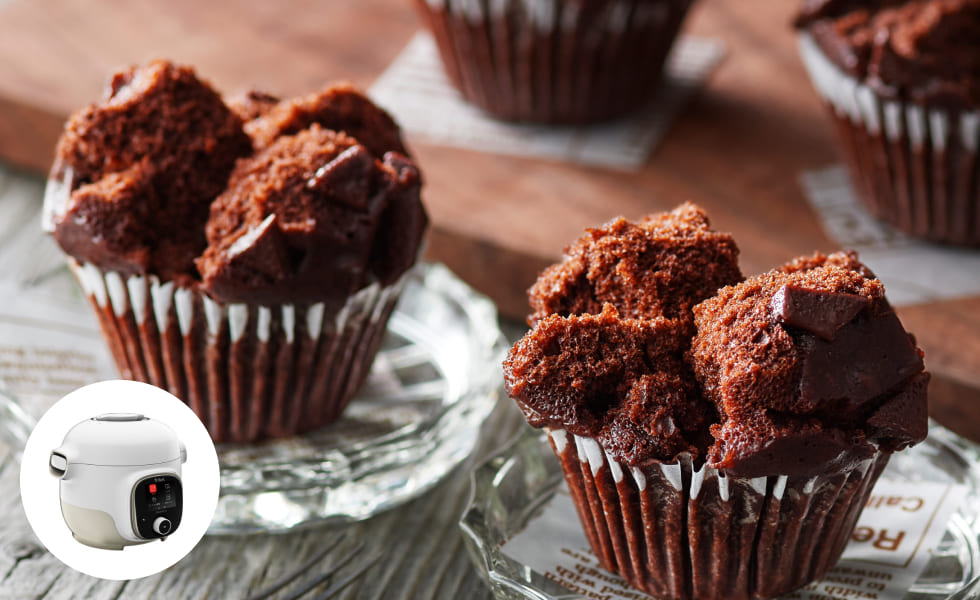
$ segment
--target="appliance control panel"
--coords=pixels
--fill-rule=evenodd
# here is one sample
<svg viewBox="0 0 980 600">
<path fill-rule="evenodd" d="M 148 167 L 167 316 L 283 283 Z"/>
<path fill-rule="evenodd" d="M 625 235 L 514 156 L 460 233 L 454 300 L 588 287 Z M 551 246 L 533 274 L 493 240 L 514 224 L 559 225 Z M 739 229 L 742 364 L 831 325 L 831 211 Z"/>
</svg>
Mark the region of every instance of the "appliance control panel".
<svg viewBox="0 0 980 600">
<path fill-rule="evenodd" d="M 132 495 L 133 517 L 134 525 L 140 537 L 146 539 L 164 538 L 173 533 L 179 525 L 182 512 L 183 499 L 180 479 L 172 475 L 153 475 L 142 479 L 135 485 Z"/>
</svg>

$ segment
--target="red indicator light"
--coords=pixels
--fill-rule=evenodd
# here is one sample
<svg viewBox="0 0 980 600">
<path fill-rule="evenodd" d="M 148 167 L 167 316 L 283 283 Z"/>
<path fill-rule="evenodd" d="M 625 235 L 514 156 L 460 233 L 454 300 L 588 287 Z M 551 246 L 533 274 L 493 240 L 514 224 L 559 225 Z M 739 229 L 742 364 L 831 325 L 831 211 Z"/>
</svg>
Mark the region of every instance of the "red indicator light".
<svg viewBox="0 0 980 600">
<path fill-rule="evenodd" d="M 154 483 L 150 483 L 148 487 L 149 493 L 154 494 L 157 492 L 157 485 Z"/>
</svg>

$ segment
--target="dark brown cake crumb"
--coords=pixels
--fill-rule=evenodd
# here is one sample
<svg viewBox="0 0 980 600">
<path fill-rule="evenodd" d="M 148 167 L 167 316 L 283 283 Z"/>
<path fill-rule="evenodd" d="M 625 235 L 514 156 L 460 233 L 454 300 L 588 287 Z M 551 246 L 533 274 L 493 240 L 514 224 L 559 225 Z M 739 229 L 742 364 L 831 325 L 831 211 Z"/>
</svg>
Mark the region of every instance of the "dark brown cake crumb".
<svg viewBox="0 0 980 600">
<path fill-rule="evenodd" d="M 708 457 L 714 465 L 746 474 L 765 468 L 772 472 L 793 473 L 789 458 L 802 454 L 810 466 L 822 462 L 816 453 L 825 452 L 824 461 L 851 447 L 857 460 L 869 452 L 864 436 L 867 418 L 896 394 L 903 394 L 923 368 L 922 356 L 888 304 L 880 281 L 870 278 L 854 254 L 839 254 L 799 259 L 783 267 L 726 288 L 694 309 L 697 332 L 688 356 L 706 398 L 714 403 L 723 422 L 712 429 L 716 442 Z M 874 442 L 897 447 L 921 441 L 922 437 L 907 438 L 890 434 Z M 925 405 L 925 387 L 920 385 L 915 401 Z M 901 429 L 881 423 L 880 431 Z"/>
<path fill-rule="evenodd" d="M 622 319 L 613 306 L 607 304 L 601 313 L 567 316 L 552 315 L 538 322 L 532 330 L 512 348 L 504 364 L 505 380 L 508 392 L 519 404 L 532 426 L 565 429 L 574 434 L 597 438 L 611 454 L 631 464 L 638 464 L 652 459 L 671 460 L 679 453 L 703 454 L 702 445 L 714 410 L 698 396 L 682 356 L 686 340 L 679 336 L 675 324 L 664 319 Z"/>
<path fill-rule="evenodd" d="M 349 295 L 375 280 L 390 284 L 410 265 L 426 224 L 425 215 L 418 198 L 420 182 L 415 166 L 391 153 L 381 163 L 355 138 L 313 125 L 295 135 L 281 136 L 253 157 L 239 162 L 229 181 L 228 189 L 214 201 L 207 227 L 208 247 L 197 263 L 204 285 L 215 298 L 230 302 L 245 297 L 272 304 L 287 298 L 297 301 L 343 301 Z M 385 219 L 390 211 L 405 212 L 396 219 Z M 390 245 L 398 245 L 405 253 L 389 251 Z"/>
<path fill-rule="evenodd" d="M 327 129 L 343 132 L 354 138 L 378 159 L 388 152 L 396 152 L 408 157 L 408 153 L 402 142 L 399 127 L 387 112 L 380 108 L 349 84 L 335 84 L 319 92 L 281 102 L 273 106 L 253 102 L 249 111 L 256 112 L 260 115 L 246 124 L 245 130 L 252 137 L 257 149 L 269 146 L 277 137 L 294 134 L 315 124 Z"/>
<path fill-rule="evenodd" d="M 533 312 L 527 321 L 532 325 L 550 314 L 565 315 L 599 313 L 605 303 L 613 304 L 624 317 L 663 317 L 690 324 L 692 307 L 719 288 L 743 280 L 737 264 L 738 250 L 730 235 L 710 230 L 707 215 L 699 208 L 688 202 L 671 212 L 650 216 L 635 224 L 620 217 L 596 229 L 591 229 L 567 249 L 563 261 L 545 270 L 528 293 Z"/>
<path fill-rule="evenodd" d="M 221 192 L 236 159 L 251 153 L 251 142 L 243 132 L 241 119 L 227 108 L 218 94 L 189 68 L 158 60 L 143 68 L 133 68 L 115 75 L 102 103 L 85 108 L 71 117 L 59 142 L 51 177 L 58 182 L 70 178 L 69 188 L 73 193 L 86 185 L 85 197 L 74 205 L 81 206 L 92 219 L 64 218 L 70 199 L 65 199 L 66 206 L 55 209 L 55 237 L 66 251 L 80 260 L 96 261 L 107 248 L 97 246 L 102 230 L 117 228 L 115 221 L 133 220 L 133 215 L 119 212 L 134 201 L 107 201 L 104 206 L 95 208 L 96 197 L 124 185 L 129 196 L 142 189 L 141 201 L 146 214 L 153 214 L 153 227 L 137 227 L 141 239 L 128 244 L 119 238 L 109 244 L 127 246 L 112 267 L 132 271 L 152 271 L 168 278 L 193 276 L 193 259 L 205 246 L 203 230 L 210 201 Z M 146 252 L 134 252 L 136 244 L 141 244 Z M 111 177 L 104 185 L 99 183 L 104 177 Z M 101 184 L 103 191 L 92 194 Z M 139 260 L 129 266 L 127 260 Z"/>
</svg>

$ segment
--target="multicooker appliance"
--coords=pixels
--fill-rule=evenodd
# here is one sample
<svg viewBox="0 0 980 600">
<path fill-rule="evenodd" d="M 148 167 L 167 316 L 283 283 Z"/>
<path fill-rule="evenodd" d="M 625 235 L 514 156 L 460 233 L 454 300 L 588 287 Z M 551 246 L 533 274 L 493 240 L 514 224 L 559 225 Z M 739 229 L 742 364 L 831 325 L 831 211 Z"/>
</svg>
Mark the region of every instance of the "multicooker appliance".
<svg viewBox="0 0 980 600">
<path fill-rule="evenodd" d="M 77 541 L 92 547 L 121 550 L 125 546 L 145 543 L 157 539 L 164 539 L 176 531 L 181 521 L 183 502 L 181 466 L 186 460 L 186 449 L 172 429 L 166 425 L 138 414 L 113 413 L 97 416 L 77 424 L 67 433 L 61 446 L 51 452 L 49 465 L 52 473 L 60 479 L 60 499 L 63 518 Z"/>
</svg>

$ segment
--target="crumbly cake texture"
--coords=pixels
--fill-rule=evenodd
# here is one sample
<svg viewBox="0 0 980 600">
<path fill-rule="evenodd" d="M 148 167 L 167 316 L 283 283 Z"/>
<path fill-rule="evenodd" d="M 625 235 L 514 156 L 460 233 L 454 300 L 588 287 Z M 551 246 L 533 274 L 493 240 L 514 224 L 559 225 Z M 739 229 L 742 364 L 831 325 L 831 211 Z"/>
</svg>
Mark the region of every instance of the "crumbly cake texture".
<svg viewBox="0 0 980 600">
<path fill-rule="evenodd" d="M 52 180 L 70 182 L 66 199 L 53 213 L 54 235 L 64 250 L 78 260 L 127 275 L 148 274 L 201 290 L 225 302 L 300 303 L 325 302 L 340 305 L 349 294 L 373 282 L 391 285 L 414 263 L 427 221 L 419 196 L 422 179 L 402 144 L 399 128 L 387 114 L 346 83 L 301 98 L 284 100 L 254 90 L 229 105 L 189 68 L 157 60 L 144 68 L 132 68 L 113 77 L 104 102 L 83 109 L 71 117 L 58 145 Z"/>
<path fill-rule="evenodd" d="M 631 464 L 640 464 L 654 457 L 674 457 L 683 452 L 698 456 L 714 411 L 710 405 L 698 397 L 691 375 L 683 360 L 686 343 L 675 324 L 663 318 L 649 319 L 622 318 L 610 303 L 597 315 L 549 316 L 542 320 L 511 350 L 505 363 L 505 378 L 509 393 L 522 409 L 532 426 L 566 430 L 574 434 L 598 439 L 609 453 Z"/>
<path fill-rule="evenodd" d="M 269 103 L 271 96 L 258 92 L 251 92 L 246 105 L 256 116 L 245 124 L 245 129 L 258 147 L 262 148 L 272 144 L 279 136 L 295 134 L 315 123 L 327 129 L 342 131 L 355 138 L 377 158 L 382 158 L 386 152 L 396 152 L 404 155 L 408 154 L 401 140 L 399 128 L 389 114 L 374 104 L 350 84 L 340 82 L 321 91 L 274 104 Z"/>
<path fill-rule="evenodd" d="M 651 215 L 636 224 L 619 217 L 596 229 L 588 229 L 584 235 L 566 249 L 563 261 L 546 269 L 528 292 L 533 313 L 527 321 L 532 325 L 549 315 L 570 315 L 601 312 L 605 303 L 612 304 L 624 318 L 658 316 L 690 324 L 692 307 L 722 286 L 740 282 L 743 278 L 737 264 L 738 249 L 730 235 L 711 230 L 707 214 L 693 204 L 687 203 L 670 212 Z"/>
<path fill-rule="evenodd" d="M 796 20 L 796 26 L 810 32 L 828 57 L 847 73 L 865 81 L 884 96 L 955 106 L 976 106 L 980 101 L 980 53 L 977 48 L 980 37 L 980 0 L 808 0 Z"/>
<path fill-rule="evenodd" d="M 645 289 L 652 295 L 665 288 L 630 289 L 613 298 L 626 298 L 650 312 L 637 316 L 625 314 L 610 302 L 596 315 L 586 301 L 577 305 L 583 314 L 554 314 L 533 318 L 534 327 L 511 351 L 504 365 L 506 386 L 533 426 L 564 430 L 598 440 L 610 455 L 634 467 L 652 461 L 672 462 L 683 452 L 736 476 L 753 477 L 778 474 L 805 476 L 846 471 L 881 449 L 891 452 L 921 441 L 927 434 L 926 392 L 929 375 L 923 371 L 922 354 L 885 299 L 883 286 L 852 251 L 798 258 L 766 273 L 726 287 L 708 289 L 702 264 L 684 270 L 668 259 L 659 260 L 671 271 L 673 290 L 683 290 L 683 298 L 643 297 Z M 630 254 L 646 247 L 627 235 L 617 247 L 606 234 L 604 252 L 629 265 L 643 264 Z M 693 325 L 688 326 L 683 314 L 663 315 L 662 306 L 691 306 L 691 297 L 703 299 L 692 311 Z M 701 211 L 687 205 L 672 213 L 645 221 L 661 223 Z M 554 289 L 556 266 L 545 271 L 533 290 Z M 733 248 L 719 255 L 726 261 L 738 252 Z M 618 230 L 637 231 L 614 220 Z M 580 291 L 564 297 L 589 297 Z M 567 258 L 558 268 L 575 264 Z M 733 273 L 727 262 L 722 272 Z M 709 246 L 717 236 L 701 242 Z"/>
<path fill-rule="evenodd" d="M 116 74 L 110 81 L 103 101 L 80 110 L 71 117 L 58 144 L 51 178 L 66 181 L 72 193 L 57 217 L 55 236 L 64 249 L 78 259 L 125 272 L 154 272 L 165 278 L 177 278 L 191 273 L 194 259 L 204 248 L 204 227 L 210 202 L 223 188 L 236 160 L 251 153 L 251 143 L 238 116 L 231 112 L 211 86 L 197 78 L 191 69 L 156 60 L 144 68 L 133 68 Z"/>
</svg>

